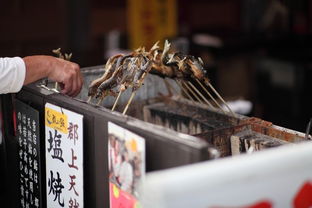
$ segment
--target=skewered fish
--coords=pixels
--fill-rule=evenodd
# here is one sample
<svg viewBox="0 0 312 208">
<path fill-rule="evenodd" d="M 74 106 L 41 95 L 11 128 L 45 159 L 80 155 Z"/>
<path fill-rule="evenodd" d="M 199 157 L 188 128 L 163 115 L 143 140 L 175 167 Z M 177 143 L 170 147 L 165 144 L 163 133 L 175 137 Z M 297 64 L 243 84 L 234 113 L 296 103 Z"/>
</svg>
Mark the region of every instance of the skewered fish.
<svg viewBox="0 0 312 208">
<path fill-rule="evenodd" d="M 93 97 L 96 95 L 98 87 L 102 84 L 101 83 L 108 79 L 114 72 L 116 65 L 116 60 L 122 56 L 123 56 L 121 53 L 110 58 L 107 62 L 104 69 L 105 69 L 105 71 L 103 75 L 97 79 L 93 80 L 89 86 L 88 94 L 89 98 L 89 102 L 92 96 Z"/>
<path fill-rule="evenodd" d="M 112 109 L 114 110 L 121 95 L 127 88 L 132 88 L 132 93 L 128 102 L 124 110 L 124 114 L 126 112 L 137 90 L 139 89 L 148 73 L 156 74 L 164 78 L 169 77 L 167 78 L 175 79 L 184 92 L 189 91 L 188 97 L 192 98 L 191 94 L 200 102 L 205 101 L 210 107 L 214 107 L 194 85 L 197 81 L 197 83 L 215 103 L 216 105 L 222 109 L 221 106 L 206 88 L 208 86 L 227 107 L 226 103 L 213 87 L 208 79 L 207 72 L 204 68 L 204 64 L 201 58 L 189 55 L 186 55 L 179 52 L 175 53 L 170 53 L 171 44 L 166 40 L 162 51 L 160 48 L 157 41 L 149 51 L 146 51 L 144 47 L 139 48 L 127 55 L 119 54 L 112 57 L 106 62 L 104 74 L 99 78 L 95 80 L 90 84 L 88 94 L 89 100 L 93 97 L 100 99 L 100 103 L 106 96 L 110 95 L 114 96 L 118 95 Z M 232 111 L 228 108 L 230 112 Z"/>
</svg>

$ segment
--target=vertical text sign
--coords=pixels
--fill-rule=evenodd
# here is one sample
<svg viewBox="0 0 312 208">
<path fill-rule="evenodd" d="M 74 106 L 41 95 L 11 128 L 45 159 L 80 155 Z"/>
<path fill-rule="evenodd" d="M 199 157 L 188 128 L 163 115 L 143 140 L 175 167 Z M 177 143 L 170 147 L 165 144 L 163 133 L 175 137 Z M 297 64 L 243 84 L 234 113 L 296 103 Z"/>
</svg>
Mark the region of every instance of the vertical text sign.
<svg viewBox="0 0 312 208">
<path fill-rule="evenodd" d="M 127 3 L 128 26 L 128 31 L 130 43 L 130 46 L 132 49 L 143 46 L 149 48 L 157 41 L 163 42 L 164 39 L 176 36 L 177 30 L 177 0 L 151 0 L 147 1 L 143 0 L 128 0 Z"/>
<path fill-rule="evenodd" d="M 19 176 L 19 201 L 20 207 L 37 208 L 41 207 L 41 178 L 40 161 L 39 120 L 39 112 L 29 106 L 18 100 L 16 100 L 16 115 L 17 133 L 16 133 L 18 140 L 18 154 Z"/>
<path fill-rule="evenodd" d="M 79 208 L 83 207 L 83 200 L 84 196 L 83 189 L 83 116 L 73 112 L 48 103 L 45 106 L 45 136 L 46 168 L 46 181 L 47 207 L 66 207 Z"/>
</svg>

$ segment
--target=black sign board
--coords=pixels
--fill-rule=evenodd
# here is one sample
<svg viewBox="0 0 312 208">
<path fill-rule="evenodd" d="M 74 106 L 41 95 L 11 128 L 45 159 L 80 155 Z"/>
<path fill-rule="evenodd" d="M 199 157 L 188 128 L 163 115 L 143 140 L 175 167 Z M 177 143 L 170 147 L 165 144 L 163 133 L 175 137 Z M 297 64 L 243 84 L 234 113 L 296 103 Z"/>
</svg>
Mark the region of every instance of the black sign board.
<svg viewBox="0 0 312 208">
<path fill-rule="evenodd" d="M 34 208 L 41 207 L 42 200 L 41 199 L 41 191 L 40 154 L 40 145 L 39 122 L 39 112 L 31 107 L 20 101 L 16 99 L 16 134 L 18 142 L 18 155 L 19 177 L 19 201 L 20 207 L 25 208 Z"/>
</svg>

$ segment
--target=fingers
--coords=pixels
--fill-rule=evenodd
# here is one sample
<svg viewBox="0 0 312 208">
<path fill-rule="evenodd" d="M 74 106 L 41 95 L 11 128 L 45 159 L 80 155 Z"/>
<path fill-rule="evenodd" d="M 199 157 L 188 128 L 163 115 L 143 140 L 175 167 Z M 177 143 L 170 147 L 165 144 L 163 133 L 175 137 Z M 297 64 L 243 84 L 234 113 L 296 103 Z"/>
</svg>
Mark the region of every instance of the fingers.
<svg viewBox="0 0 312 208">
<path fill-rule="evenodd" d="M 82 88 L 83 84 L 83 79 L 81 75 L 80 70 L 79 72 L 80 76 L 77 76 L 77 90 L 75 94 L 73 95 L 76 96 L 77 96 L 80 92 Z"/>
<path fill-rule="evenodd" d="M 64 86 L 64 87 L 61 91 L 61 93 L 66 94 L 70 96 L 71 96 L 72 92 L 73 84 L 72 78 L 70 75 L 67 79 L 67 76 L 62 83 Z"/>
<path fill-rule="evenodd" d="M 79 70 L 77 69 L 78 70 L 76 75 L 73 80 L 73 85 L 72 89 L 71 96 L 75 97 L 76 96 L 80 93 L 83 83 L 83 81 L 80 71 L 80 67 Z"/>
<path fill-rule="evenodd" d="M 80 68 L 77 64 L 73 63 L 70 62 L 70 65 L 64 68 L 64 78 L 62 83 L 64 84 L 64 88 L 61 92 L 68 95 L 72 97 L 77 96 L 81 90 L 83 82 L 82 79 L 82 77 L 80 72 Z"/>
<path fill-rule="evenodd" d="M 83 81 L 82 76 L 80 72 L 80 68 L 78 64 L 68 61 L 62 59 L 56 58 L 51 57 L 50 61 L 51 61 L 49 73 L 48 77 L 52 80 L 60 83 L 63 87 L 61 91 L 61 93 L 66 94 L 73 97 L 73 96 L 77 96 L 81 90 L 83 83 Z"/>
</svg>

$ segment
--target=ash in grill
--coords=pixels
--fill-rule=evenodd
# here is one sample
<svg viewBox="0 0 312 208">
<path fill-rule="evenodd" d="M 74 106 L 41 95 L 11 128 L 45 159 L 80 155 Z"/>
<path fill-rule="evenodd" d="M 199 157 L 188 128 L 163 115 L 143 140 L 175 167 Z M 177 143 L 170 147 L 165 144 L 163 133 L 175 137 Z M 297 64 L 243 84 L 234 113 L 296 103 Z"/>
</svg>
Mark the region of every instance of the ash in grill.
<svg viewBox="0 0 312 208">
<path fill-rule="evenodd" d="M 232 155 L 236 155 L 248 152 L 260 151 L 266 149 L 280 146 L 286 144 L 290 143 L 289 142 L 275 138 L 262 134 L 255 132 L 251 130 L 247 130 L 238 133 L 231 136 L 230 140 L 231 144 L 231 151 Z"/>
<path fill-rule="evenodd" d="M 198 134 L 210 130 L 218 129 L 228 127 L 233 125 L 238 124 L 239 120 L 238 118 L 227 115 L 217 111 L 211 110 L 205 106 L 199 104 L 195 104 L 183 98 L 174 97 L 170 99 L 164 99 L 164 102 L 160 102 L 148 105 L 144 107 L 143 111 L 144 119 L 145 121 L 164 126 L 171 128 L 179 132 L 193 135 L 194 134 Z"/>
</svg>

